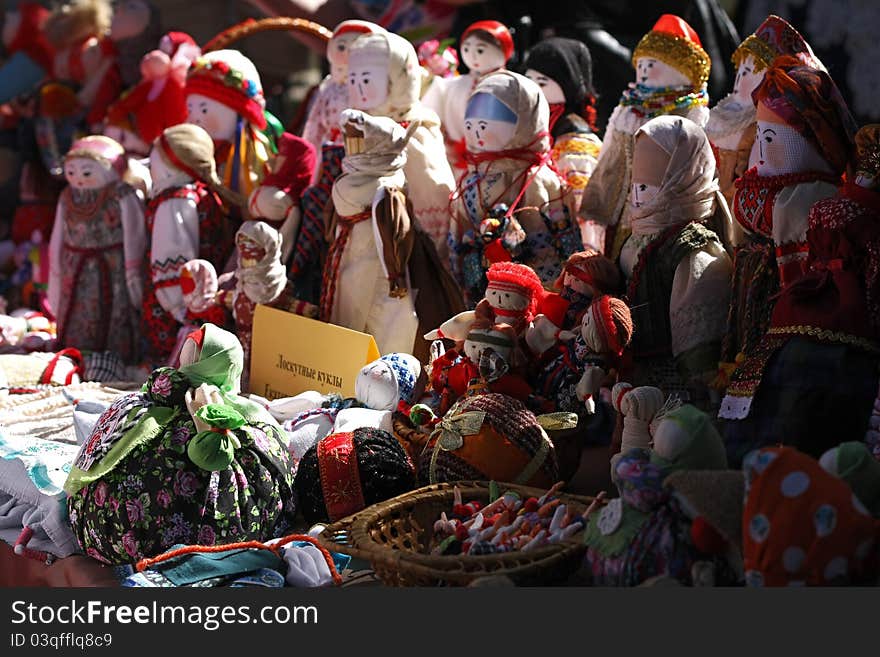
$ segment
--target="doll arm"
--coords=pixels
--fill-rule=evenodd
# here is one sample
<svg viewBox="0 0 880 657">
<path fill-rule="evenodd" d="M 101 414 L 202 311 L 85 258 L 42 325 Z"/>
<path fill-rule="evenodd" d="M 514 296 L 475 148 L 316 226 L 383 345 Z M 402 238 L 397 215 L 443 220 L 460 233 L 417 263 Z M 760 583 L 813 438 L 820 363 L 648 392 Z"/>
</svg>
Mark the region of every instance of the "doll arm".
<svg viewBox="0 0 880 657">
<path fill-rule="evenodd" d="M 157 209 L 151 238 L 152 242 L 150 265 L 150 277 L 156 289 L 157 299 L 162 307 L 179 321 L 183 322 L 187 313 L 180 284 L 180 269 L 187 261 L 198 258 L 199 223 L 196 203 L 192 199 L 173 198 L 161 203 Z"/>
<path fill-rule="evenodd" d="M 717 371 L 721 339 L 726 329 L 732 270 L 732 263 L 720 243 L 712 241 L 702 249 L 695 250 L 681 261 L 675 272 L 670 300 L 670 317 L 672 352 L 678 367 L 688 380 L 700 380 L 706 384 Z"/>
<path fill-rule="evenodd" d="M 122 217 L 126 283 L 132 305 L 138 310 L 141 306 L 143 297 L 144 277 L 144 255 L 147 245 L 146 225 L 143 206 L 138 196 L 133 191 L 120 197 L 120 207 Z"/>
<path fill-rule="evenodd" d="M 64 223 L 63 210 L 63 201 L 58 201 L 54 225 L 49 244 L 49 271 L 47 293 L 48 302 L 52 312 L 57 317 L 62 293 L 61 286 L 61 278 L 60 259 L 63 240 Z"/>
</svg>

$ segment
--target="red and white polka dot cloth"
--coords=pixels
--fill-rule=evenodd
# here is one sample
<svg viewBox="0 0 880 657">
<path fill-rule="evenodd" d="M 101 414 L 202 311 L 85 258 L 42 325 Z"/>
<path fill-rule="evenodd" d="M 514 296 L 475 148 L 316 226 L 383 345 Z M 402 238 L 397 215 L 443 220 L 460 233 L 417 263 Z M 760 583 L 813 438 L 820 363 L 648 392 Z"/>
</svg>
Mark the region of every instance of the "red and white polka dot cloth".
<svg viewBox="0 0 880 657">
<path fill-rule="evenodd" d="M 880 521 L 874 519 L 845 482 L 828 473 L 812 458 L 792 448 L 766 448 L 750 454 L 743 463 L 746 480 L 746 496 L 743 518 L 743 552 L 746 584 L 751 586 L 876 584 L 880 543 Z"/>
</svg>

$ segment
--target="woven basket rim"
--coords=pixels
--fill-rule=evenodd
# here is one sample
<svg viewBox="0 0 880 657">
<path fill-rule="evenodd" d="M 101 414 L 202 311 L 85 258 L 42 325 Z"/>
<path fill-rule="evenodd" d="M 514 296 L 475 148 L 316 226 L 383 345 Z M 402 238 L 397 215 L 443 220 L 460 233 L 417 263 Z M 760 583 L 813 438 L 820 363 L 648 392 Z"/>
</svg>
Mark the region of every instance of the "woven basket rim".
<svg viewBox="0 0 880 657">
<path fill-rule="evenodd" d="M 549 567 L 584 549 L 582 532 L 556 544 L 535 549 L 525 553 L 521 551 L 479 555 L 433 555 L 393 548 L 373 540 L 369 530 L 396 513 L 403 513 L 423 501 L 451 499 L 456 485 L 465 499 L 488 494 L 490 482 L 466 480 L 428 485 L 366 508 L 362 511 L 328 525 L 318 539 L 331 551 L 346 553 L 358 558 L 396 570 L 403 574 L 419 574 L 422 578 L 466 580 L 483 574 L 504 575 L 518 575 Z M 514 490 L 525 496 L 541 497 L 546 491 L 532 487 L 497 481 L 499 491 Z M 565 503 L 586 508 L 593 501 L 592 497 L 561 493 L 557 496 Z M 338 537 L 340 533 L 347 534 L 347 543 L 338 543 L 330 537 Z"/>
</svg>

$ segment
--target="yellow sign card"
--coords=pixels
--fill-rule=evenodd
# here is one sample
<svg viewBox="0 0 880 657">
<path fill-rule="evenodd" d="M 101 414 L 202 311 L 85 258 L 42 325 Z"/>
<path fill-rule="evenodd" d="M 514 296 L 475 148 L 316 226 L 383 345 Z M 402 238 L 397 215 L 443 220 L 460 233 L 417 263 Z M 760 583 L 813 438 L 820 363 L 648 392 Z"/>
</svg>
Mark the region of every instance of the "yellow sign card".
<svg viewBox="0 0 880 657">
<path fill-rule="evenodd" d="M 281 397 L 293 396 L 308 390 L 314 390 L 324 393 L 338 393 L 345 397 L 354 397 L 356 376 L 364 365 L 379 358 L 380 354 L 374 338 L 370 335 L 289 313 L 259 304 L 255 311 L 253 330 L 250 381 L 250 391 L 271 400 Z"/>
</svg>

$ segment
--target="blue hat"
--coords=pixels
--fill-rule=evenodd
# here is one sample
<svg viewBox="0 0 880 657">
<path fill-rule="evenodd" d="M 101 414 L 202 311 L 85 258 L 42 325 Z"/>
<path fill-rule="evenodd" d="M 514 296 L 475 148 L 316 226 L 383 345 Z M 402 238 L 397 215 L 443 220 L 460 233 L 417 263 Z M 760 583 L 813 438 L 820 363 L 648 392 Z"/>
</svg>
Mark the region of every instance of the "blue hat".
<svg viewBox="0 0 880 657">
<path fill-rule="evenodd" d="M 408 404 L 412 404 L 416 383 L 421 373 L 421 364 L 418 359 L 409 354 L 403 353 L 390 353 L 381 357 L 380 360 L 386 363 L 391 367 L 397 381 L 398 387 L 398 398 Z"/>
</svg>

